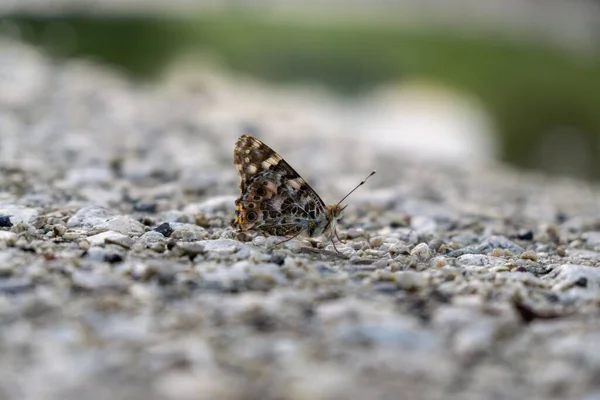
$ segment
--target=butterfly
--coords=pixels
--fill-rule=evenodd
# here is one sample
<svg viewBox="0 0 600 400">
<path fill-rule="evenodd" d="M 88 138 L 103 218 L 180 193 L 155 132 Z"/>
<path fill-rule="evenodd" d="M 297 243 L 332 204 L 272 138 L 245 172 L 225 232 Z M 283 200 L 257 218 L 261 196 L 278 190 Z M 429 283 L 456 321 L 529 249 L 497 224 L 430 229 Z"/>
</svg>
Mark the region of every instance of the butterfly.
<svg viewBox="0 0 600 400">
<path fill-rule="evenodd" d="M 284 236 L 288 238 L 281 243 L 301 235 L 309 237 L 328 236 L 335 250 L 339 253 L 333 241 L 333 236 L 340 240 L 336 228 L 346 206 L 340 204 L 377 171 L 373 171 L 335 205 L 326 205 L 320 197 L 296 171 L 277 153 L 265 144 L 253 136 L 247 134 L 241 136 L 235 144 L 233 161 L 236 166 L 240 180 L 240 195 L 235 202 L 236 207 L 235 216 L 232 226 L 240 231 L 255 231 L 266 236 Z"/>
</svg>

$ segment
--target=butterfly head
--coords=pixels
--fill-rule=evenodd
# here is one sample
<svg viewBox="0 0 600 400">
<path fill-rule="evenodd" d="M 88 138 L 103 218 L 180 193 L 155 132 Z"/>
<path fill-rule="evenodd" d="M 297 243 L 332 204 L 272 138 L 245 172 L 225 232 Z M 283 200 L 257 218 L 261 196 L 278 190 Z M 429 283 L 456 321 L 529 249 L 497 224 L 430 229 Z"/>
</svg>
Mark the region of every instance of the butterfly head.
<svg viewBox="0 0 600 400">
<path fill-rule="evenodd" d="M 337 205 L 330 205 L 326 207 L 326 211 L 327 219 L 330 221 L 338 221 L 343 217 L 343 213 L 344 209 L 348 206 L 343 206 L 339 204 L 335 204 Z"/>
<path fill-rule="evenodd" d="M 325 214 L 326 220 L 324 221 L 325 225 L 320 231 L 320 233 L 324 233 L 328 232 L 332 234 L 336 232 L 338 222 L 342 219 L 344 209 L 348 206 L 343 206 L 339 204 L 331 205 L 326 206 L 325 210 Z"/>
</svg>

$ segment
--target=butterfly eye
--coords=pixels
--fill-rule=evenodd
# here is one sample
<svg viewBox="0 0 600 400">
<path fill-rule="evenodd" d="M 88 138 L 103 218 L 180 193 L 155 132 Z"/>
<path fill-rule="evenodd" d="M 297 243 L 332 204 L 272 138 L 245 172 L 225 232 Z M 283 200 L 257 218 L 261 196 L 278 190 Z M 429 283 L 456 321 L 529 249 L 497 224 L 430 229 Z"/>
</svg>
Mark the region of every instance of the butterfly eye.
<svg viewBox="0 0 600 400">
<path fill-rule="evenodd" d="M 254 212 L 249 212 L 247 215 L 247 220 L 251 222 L 255 221 L 257 218 L 257 214 Z"/>
</svg>

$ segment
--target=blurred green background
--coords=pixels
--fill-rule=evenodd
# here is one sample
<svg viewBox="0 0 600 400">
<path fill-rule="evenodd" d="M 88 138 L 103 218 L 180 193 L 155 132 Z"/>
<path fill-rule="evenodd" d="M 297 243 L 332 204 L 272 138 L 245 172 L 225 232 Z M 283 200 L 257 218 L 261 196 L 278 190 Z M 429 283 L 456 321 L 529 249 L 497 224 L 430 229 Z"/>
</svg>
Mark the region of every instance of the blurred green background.
<svg viewBox="0 0 600 400">
<path fill-rule="evenodd" d="M 282 82 L 318 82 L 345 96 L 356 96 L 378 85 L 420 77 L 427 77 L 478 98 L 487 109 L 492 119 L 500 147 L 498 152 L 502 160 L 519 167 L 596 180 L 600 178 L 600 52 L 591 50 L 579 50 L 518 34 L 489 33 L 475 29 L 454 30 L 437 23 L 421 24 L 395 22 L 389 15 L 384 23 L 376 17 L 363 18 L 359 13 L 347 18 L 315 19 L 299 14 L 294 18 L 273 18 L 259 11 L 192 13 L 170 17 L 72 14 L 46 15 L 5 15 L 1 20 L 2 24 L 18 27 L 22 40 L 42 46 L 58 57 L 90 56 L 121 68 L 138 80 L 156 79 L 171 60 L 184 52 L 215 54 L 229 68 L 269 81 Z"/>
</svg>

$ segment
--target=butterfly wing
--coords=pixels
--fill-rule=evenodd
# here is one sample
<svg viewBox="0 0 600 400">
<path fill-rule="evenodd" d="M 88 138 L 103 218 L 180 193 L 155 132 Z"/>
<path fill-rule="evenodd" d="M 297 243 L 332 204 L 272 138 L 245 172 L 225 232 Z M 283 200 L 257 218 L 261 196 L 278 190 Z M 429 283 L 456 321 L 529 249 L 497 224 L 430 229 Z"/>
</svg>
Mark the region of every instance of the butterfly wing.
<svg viewBox="0 0 600 400">
<path fill-rule="evenodd" d="M 311 223 L 325 215 L 325 204 L 317 194 L 295 170 L 272 149 L 259 140 L 249 135 L 243 135 L 237 140 L 234 151 L 234 163 L 237 168 L 240 179 L 240 196 L 236 201 L 236 218 L 232 225 L 242 231 L 249 230 L 255 230 L 264 234 L 285 236 L 294 235 L 306 230 L 310 231 Z"/>
</svg>

